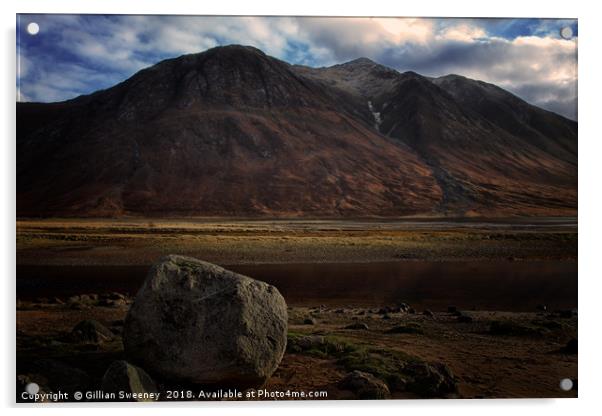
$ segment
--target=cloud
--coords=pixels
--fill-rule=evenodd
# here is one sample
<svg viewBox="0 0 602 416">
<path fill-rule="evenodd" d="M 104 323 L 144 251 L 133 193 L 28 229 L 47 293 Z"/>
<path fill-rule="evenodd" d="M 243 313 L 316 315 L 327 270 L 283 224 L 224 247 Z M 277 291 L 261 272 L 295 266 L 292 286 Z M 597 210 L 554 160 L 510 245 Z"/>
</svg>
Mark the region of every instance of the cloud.
<svg viewBox="0 0 602 416">
<path fill-rule="evenodd" d="M 569 26 L 577 33 L 577 20 L 541 19 L 480 19 L 277 17 L 177 16 L 61 15 L 19 15 L 18 32 L 19 64 L 18 71 L 20 96 L 37 101 L 62 100 L 110 86 L 163 59 L 201 51 L 220 45 L 236 43 L 258 47 L 268 54 L 292 63 L 314 66 L 327 66 L 364 56 L 401 71 L 412 70 L 431 77 L 455 73 L 500 85 L 530 102 L 572 118 L 576 117 L 577 77 L 577 38 L 566 40 L 560 38 L 560 27 Z M 25 28 L 30 21 L 39 22 L 41 30 L 37 36 L 26 35 Z"/>
<path fill-rule="evenodd" d="M 366 56 L 376 61 L 401 71 L 410 70 L 430 76 L 441 76 L 454 73 L 496 84 L 514 93 L 529 102 L 573 119 L 577 118 L 577 38 L 566 40 L 559 37 L 560 27 L 576 23 L 572 21 L 525 21 L 512 19 L 512 26 L 506 21 L 475 19 L 413 19 L 400 26 L 400 35 L 413 26 L 416 30 L 409 36 L 395 36 L 392 30 L 378 31 L 374 23 L 381 23 L 375 19 L 363 19 L 361 24 L 345 24 L 345 19 L 329 19 L 319 19 L 312 21 L 303 22 L 301 33 L 307 31 L 306 37 L 313 43 L 332 51 L 334 61 L 344 61 L 360 56 Z M 541 35 L 510 35 L 529 31 L 535 32 Z M 491 35 L 490 31 L 505 33 L 508 37 Z"/>
<path fill-rule="evenodd" d="M 484 29 L 479 27 L 472 26 L 468 24 L 461 24 L 453 26 L 444 28 L 438 36 L 437 38 L 439 41 L 448 42 L 448 41 L 457 42 L 472 43 L 481 39 L 486 38 L 486 33 Z"/>
</svg>

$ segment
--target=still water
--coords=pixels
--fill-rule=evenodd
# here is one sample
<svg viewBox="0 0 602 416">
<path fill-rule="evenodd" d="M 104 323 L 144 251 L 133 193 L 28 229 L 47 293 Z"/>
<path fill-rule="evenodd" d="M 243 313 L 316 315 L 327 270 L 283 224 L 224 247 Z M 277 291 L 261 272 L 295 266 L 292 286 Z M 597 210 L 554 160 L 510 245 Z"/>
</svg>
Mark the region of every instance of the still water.
<svg viewBox="0 0 602 416">
<path fill-rule="evenodd" d="M 577 261 L 571 261 L 433 262 L 413 261 L 401 262 L 227 265 L 227 268 L 267 282 L 276 286 L 290 305 L 316 306 L 323 304 L 331 306 L 381 306 L 403 301 L 418 309 L 428 308 L 441 311 L 451 305 L 466 309 L 533 311 L 538 304 L 545 304 L 552 309 L 577 308 Z M 114 291 L 135 294 L 145 277 L 148 266 L 35 266 L 19 265 L 17 269 L 17 296 L 21 299 Z"/>
</svg>

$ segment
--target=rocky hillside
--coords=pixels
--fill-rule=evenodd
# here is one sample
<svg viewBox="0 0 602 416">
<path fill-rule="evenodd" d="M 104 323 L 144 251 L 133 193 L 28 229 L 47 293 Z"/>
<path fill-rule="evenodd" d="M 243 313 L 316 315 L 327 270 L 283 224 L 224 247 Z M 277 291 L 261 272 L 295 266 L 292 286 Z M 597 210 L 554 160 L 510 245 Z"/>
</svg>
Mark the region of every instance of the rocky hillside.
<svg viewBox="0 0 602 416">
<path fill-rule="evenodd" d="M 58 104 L 17 103 L 17 216 L 100 216 L 145 215 L 152 216 L 391 217 L 410 215 L 495 216 L 518 215 L 575 215 L 577 206 L 577 123 L 533 106 L 495 86 L 454 75 L 433 79 L 409 72 L 403 74 L 363 58 L 324 69 L 292 66 L 251 47 L 227 46 L 160 62 L 112 88 Z"/>
</svg>

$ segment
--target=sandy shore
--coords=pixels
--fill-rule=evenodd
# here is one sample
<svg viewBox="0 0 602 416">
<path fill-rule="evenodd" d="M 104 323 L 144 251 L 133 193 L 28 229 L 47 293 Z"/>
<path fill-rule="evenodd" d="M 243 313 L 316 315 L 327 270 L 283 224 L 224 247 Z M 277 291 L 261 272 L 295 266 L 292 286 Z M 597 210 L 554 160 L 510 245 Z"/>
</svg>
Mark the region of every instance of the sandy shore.
<svg viewBox="0 0 602 416">
<path fill-rule="evenodd" d="M 221 222 L 209 221 L 95 220 L 54 220 L 17 220 L 17 264 L 92 265 L 150 265 L 163 255 L 174 253 L 188 255 L 219 264 L 358 262 L 377 262 L 407 260 L 438 261 L 458 261 L 499 259 L 522 260 L 575 260 L 577 256 L 577 224 L 570 220 L 529 220 L 525 219 L 486 221 L 480 222 L 434 221 L 227 221 Z"/>
</svg>

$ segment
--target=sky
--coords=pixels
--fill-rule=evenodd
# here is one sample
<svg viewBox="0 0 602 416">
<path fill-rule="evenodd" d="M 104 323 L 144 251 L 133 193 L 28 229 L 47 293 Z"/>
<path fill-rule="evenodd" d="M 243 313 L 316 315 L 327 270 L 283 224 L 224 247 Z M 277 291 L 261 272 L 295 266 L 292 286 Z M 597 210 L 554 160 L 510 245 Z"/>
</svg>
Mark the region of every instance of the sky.
<svg viewBox="0 0 602 416">
<path fill-rule="evenodd" d="M 576 19 L 513 19 L 401 18 L 269 17 L 118 15 L 34 15 L 22 14 L 17 16 L 17 100 L 43 102 L 61 101 L 109 87 L 128 78 L 136 72 L 162 60 L 190 53 L 197 53 L 219 45 L 238 44 L 255 46 L 267 54 L 291 63 L 320 67 L 346 62 L 361 57 L 366 57 L 402 72 L 410 70 L 428 76 L 436 77 L 452 73 L 493 83 L 512 92 L 528 102 L 577 120 L 577 50 L 578 28 Z M 40 29 L 35 35 L 28 32 L 28 24 L 36 22 Z M 569 27 L 572 36 L 561 36 L 561 29 Z"/>
</svg>

